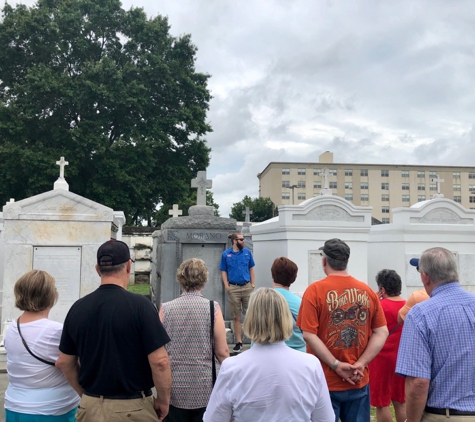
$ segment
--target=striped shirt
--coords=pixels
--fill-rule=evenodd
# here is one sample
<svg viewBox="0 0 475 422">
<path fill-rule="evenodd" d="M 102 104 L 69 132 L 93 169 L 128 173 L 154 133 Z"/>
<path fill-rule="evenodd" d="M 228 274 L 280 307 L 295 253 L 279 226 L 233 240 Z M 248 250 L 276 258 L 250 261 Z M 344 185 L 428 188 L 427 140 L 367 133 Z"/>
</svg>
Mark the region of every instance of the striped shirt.
<svg viewBox="0 0 475 422">
<path fill-rule="evenodd" d="M 448 408 L 466 411 L 475 411 L 475 294 L 464 291 L 458 282 L 451 282 L 436 287 L 432 292 L 430 299 L 414 306 L 408 314 L 404 326 L 397 359 L 396 373 L 404 376 L 408 376 L 430 380 L 427 405 L 436 408 Z"/>
</svg>

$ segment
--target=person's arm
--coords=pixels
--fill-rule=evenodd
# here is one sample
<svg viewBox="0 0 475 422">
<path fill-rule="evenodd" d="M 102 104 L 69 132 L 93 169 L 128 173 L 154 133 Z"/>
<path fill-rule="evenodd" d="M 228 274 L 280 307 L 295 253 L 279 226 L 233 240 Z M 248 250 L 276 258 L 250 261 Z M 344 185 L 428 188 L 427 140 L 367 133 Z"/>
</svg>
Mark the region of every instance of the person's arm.
<svg viewBox="0 0 475 422">
<path fill-rule="evenodd" d="M 332 367 L 337 359 L 334 356 L 317 335 L 303 330 L 303 337 L 306 342 L 320 361 L 326 363 L 330 367 Z M 345 362 L 339 362 L 335 370 L 334 370 L 343 380 L 348 382 L 352 385 L 356 385 L 351 378 L 356 375 L 363 376 L 362 372 L 354 369 L 349 363 Z"/>
<path fill-rule="evenodd" d="M 354 369 L 359 371 L 363 373 L 365 368 L 373 358 L 377 355 L 384 345 L 389 334 L 388 327 L 385 325 L 377 328 L 374 328 L 367 345 L 364 351 L 358 359 L 352 366 Z"/>
<path fill-rule="evenodd" d="M 216 383 L 213 389 L 204 415 L 203 416 L 203 422 L 229 422 L 233 421 L 233 406 L 229 398 L 229 393 L 235 383 L 231 383 L 232 375 L 234 374 L 226 372 L 226 365 L 227 361 L 222 366 L 217 378 Z"/>
<path fill-rule="evenodd" d="M 226 291 L 229 289 L 228 276 L 227 271 L 221 271 L 222 278 L 224 286 Z"/>
<path fill-rule="evenodd" d="M 424 410 L 427 400 L 430 381 L 426 379 L 407 376 L 405 385 L 406 393 L 406 408 L 407 422 L 420 422 L 422 418 Z"/>
<path fill-rule="evenodd" d="M 74 389 L 78 394 L 81 398 L 83 393 L 83 389 L 80 385 L 78 381 L 78 377 L 79 367 L 78 360 L 77 356 L 65 354 L 61 352 L 55 364 L 56 368 L 60 369 L 68 382 Z"/>
<path fill-rule="evenodd" d="M 226 334 L 225 325 L 222 313 L 220 307 L 217 311 L 216 317 L 214 325 L 214 344 L 215 354 L 219 362 L 222 363 L 224 359 L 229 358 L 229 350 L 226 339 Z"/>
<path fill-rule="evenodd" d="M 251 267 L 250 270 L 250 280 L 252 287 L 255 287 L 255 274 L 254 267 Z"/>
<path fill-rule="evenodd" d="M 152 372 L 153 382 L 157 393 L 157 397 L 154 401 L 154 408 L 160 421 L 166 417 L 169 411 L 170 396 L 171 388 L 171 370 L 168 355 L 164 346 L 147 355 Z"/>
<path fill-rule="evenodd" d="M 398 313 L 397 320 L 399 324 L 404 324 L 404 320 L 401 316 L 400 313 Z"/>
</svg>

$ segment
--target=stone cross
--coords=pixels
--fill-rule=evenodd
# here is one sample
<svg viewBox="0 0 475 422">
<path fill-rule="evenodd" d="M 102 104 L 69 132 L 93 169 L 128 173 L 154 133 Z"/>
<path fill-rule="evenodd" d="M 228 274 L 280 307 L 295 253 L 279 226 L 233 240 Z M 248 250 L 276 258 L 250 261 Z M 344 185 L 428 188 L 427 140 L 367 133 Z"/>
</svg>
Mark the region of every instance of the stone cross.
<svg viewBox="0 0 475 422">
<path fill-rule="evenodd" d="M 11 204 L 15 202 L 15 199 L 14 198 L 10 198 L 10 201 L 7 202 L 6 205 Z"/>
<path fill-rule="evenodd" d="M 172 218 L 176 218 L 181 215 L 182 215 L 183 211 L 178 209 L 178 204 L 173 204 L 172 210 L 171 208 L 169 211 L 169 215 L 172 215 Z"/>
<path fill-rule="evenodd" d="M 248 223 L 250 222 L 250 215 L 254 214 L 253 213 L 250 209 L 249 207 L 245 207 L 245 210 L 243 211 L 242 212 L 243 215 L 245 215 L 245 222 Z"/>
<path fill-rule="evenodd" d="M 328 189 L 329 187 L 328 176 L 329 178 L 330 174 L 329 169 L 325 167 L 323 170 L 323 174 L 322 172 L 324 183 L 324 189 Z"/>
<path fill-rule="evenodd" d="M 444 179 L 439 179 L 438 176 L 436 178 L 432 178 L 431 177 L 430 182 L 435 183 L 437 183 L 437 194 L 440 194 L 440 187 L 441 183 L 445 181 Z"/>
<path fill-rule="evenodd" d="M 206 179 L 206 171 L 198 171 L 197 177 L 196 179 L 192 179 L 191 184 L 191 188 L 197 188 L 197 205 L 201 205 L 206 206 L 206 192 L 207 188 L 212 188 L 212 180 Z"/>
<path fill-rule="evenodd" d="M 69 165 L 69 162 L 65 161 L 64 157 L 60 157 L 60 160 L 55 162 L 57 163 L 56 164 L 60 166 L 60 178 L 63 179 L 64 179 L 64 167 L 67 165 Z"/>
</svg>

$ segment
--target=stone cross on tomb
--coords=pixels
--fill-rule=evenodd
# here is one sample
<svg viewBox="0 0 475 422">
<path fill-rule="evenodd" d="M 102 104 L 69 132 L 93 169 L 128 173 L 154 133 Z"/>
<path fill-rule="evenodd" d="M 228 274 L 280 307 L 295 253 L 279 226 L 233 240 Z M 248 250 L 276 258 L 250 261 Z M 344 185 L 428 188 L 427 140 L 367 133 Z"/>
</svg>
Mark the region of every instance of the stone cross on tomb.
<svg viewBox="0 0 475 422">
<path fill-rule="evenodd" d="M 329 183 L 328 178 L 330 175 L 329 169 L 325 167 L 323 170 L 322 174 L 324 183 L 324 189 L 328 189 L 329 187 Z"/>
<path fill-rule="evenodd" d="M 196 179 L 192 179 L 191 184 L 191 188 L 197 188 L 197 205 L 201 205 L 206 206 L 206 190 L 212 187 L 212 180 L 206 179 L 206 171 L 198 171 Z"/>
<path fill-rule="evenodd" d="M 245 210 L 242 211 L 242 214 L 245 215 L 245 222 L 248 223 L 250 222 L 250 215 L 254 214 L 253 213 L 250 209 L 249 207 L 245 207 Z"/>
<path fill-rule="evenodd" d="M 182 215 L 183 211 L 178 209 L 178 204 L 173 204 L 172 210 L 171 208 L 169 211 L 169 215 L 172 215 L 172 218 L 176 218 L 181 215 Z"/>
<path fill-rule="evenodd" d="M 60 178 L 63 179 L 64 179 L 64 167 L 67 165 L 69 165 L 69 162 L 65 161 L 64 157 L 60 157 L 60 160 L 55 162 L 57 163 L 56 164 L 60 166 Z"/>
<path fill-rule="evenodd" d="M 439 179 L 438 176 L 436 178 L 432 178 L 431 177 L 430 182 L 435 183 L 437 183 L 437 194 L 440 194 L 440 187 L 441 183 L 445 181 L 444 179 Z"/>
<path fill-rule="evenodd" d="M 14 198 L 10 198 L 10 202 L 9 200 L 6 204 L 7 205 L 11 204 L 15 202 L 15 199 Z"/>
</svg>

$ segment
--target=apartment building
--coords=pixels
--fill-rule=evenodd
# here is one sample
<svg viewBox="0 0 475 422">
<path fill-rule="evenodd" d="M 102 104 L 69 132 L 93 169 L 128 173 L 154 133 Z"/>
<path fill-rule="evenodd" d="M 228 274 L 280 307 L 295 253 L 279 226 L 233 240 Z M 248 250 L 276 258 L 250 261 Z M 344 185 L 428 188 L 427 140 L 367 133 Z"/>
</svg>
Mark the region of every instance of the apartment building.
<svg viewBox="0 0 475 422">
<path fill-rule="evenodd" d="M 324 186 L 323 169 L 328 168 L 327 184 L 333 193 L 357 205 L 374 207 L 372 216 L 383 223 L 388 223 L 392 221 L 391 208 L 407 207 L 430 198 L 438 192 L 438 185 L 445 198 L 451 199 L 465 207 L 475 209 L 475 167 L 410 165 L 333 163 L 333 153 L 328 151 L 320 155 L 318 163 L 272 162 L 258 175 L 259 183 L 259 196 L 268 197 L 277 205 L 299 204 L 305 200 L 318 195 Z M 444 182 L 437 183 L 435 179 L 442 179 Z"/>
</svg>

